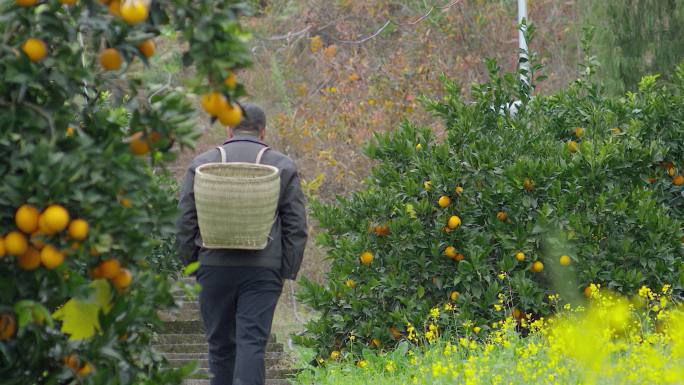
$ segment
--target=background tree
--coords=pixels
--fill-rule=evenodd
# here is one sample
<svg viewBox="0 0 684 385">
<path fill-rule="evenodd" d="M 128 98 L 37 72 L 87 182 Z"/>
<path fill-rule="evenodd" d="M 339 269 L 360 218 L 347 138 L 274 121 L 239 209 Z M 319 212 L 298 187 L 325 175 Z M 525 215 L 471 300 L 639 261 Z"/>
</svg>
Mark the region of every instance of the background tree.
<svg viewBox="0 0 684 385">
<path fill-rule="evenodd" d="M 155 311 L 172 303 L 167 276 L 148 264 L 148 257 L 163 236 L 171 231 L 175 208 L 175 198 L 155 180 L 155 172 L 175 157 L 172 149 L 192 145 L 196 136 L 194 106 L 186 88 L 152 89 L 140 79 L 140 71 L 157 49 L 154 38 L 162 32 L 177 33 L 184 45 L 183 65 L 193 65 L 192 91 L 207 92 L 203 104 L 223 123 L 240 121 L 234 100 L 245 92 L 232 72 L 249 64 L 249 56 L 244 44 L 246 37 L 237 18 L 248 9 L 240 1 L 43 0 L 10 0 L 0 3 L 0 152 L 0 293 L 0 376 L 2 384 L 158 384 L 178 383 L 183 372 L 164 370 L 161 357 L 149 348 L 154 328 L 160 324 Z"/>
</svg>

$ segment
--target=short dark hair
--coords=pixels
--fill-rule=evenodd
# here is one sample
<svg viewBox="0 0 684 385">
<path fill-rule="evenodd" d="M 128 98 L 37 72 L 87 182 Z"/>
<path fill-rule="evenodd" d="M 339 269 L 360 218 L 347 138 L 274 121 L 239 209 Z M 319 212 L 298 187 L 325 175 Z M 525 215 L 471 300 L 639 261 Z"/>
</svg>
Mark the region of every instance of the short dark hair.
<svg viewBox="0 0 684 385">
<path fill-rule="evenodd" d="M 243 116 L 241 121 L 234 129 L 234 131 L 249 131 L 258 132 L 265 129 L 266 123 L 266 117 L 264 111 L 258 106 L 254 104 L 248 103 L 241 103 L 241 107 L 243 112 Z"/>
</svg>

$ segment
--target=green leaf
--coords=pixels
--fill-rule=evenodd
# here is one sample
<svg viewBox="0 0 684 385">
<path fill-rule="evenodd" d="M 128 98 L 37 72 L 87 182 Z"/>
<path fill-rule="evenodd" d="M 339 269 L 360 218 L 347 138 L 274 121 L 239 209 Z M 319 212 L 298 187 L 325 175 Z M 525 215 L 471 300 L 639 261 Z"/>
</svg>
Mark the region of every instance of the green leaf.
<svg viewBox="0 0 684 385">
<path fill-rule="evenodd" d="M 70 335 L 69 340 L 80 340 L 89 339 L 93 337 L 96 331 L 100 330 L 99 318 L 98 315 L 100 311 L 108 312 L 111 306 L 110 300 L 111 296 L 111 289 L 108 282 L 104 279 L 93 281 L 90 285 L 94 290 L 87 299 L 81 300 L 73 298 L 68 301 L 60 308 L 53 313 L 53 317 L 62 321 L 62 326 L 61 331 Z"/>
<path fill-rule="evenodd" d="M 189 264 L 184 268 L 183 273 L 185 276 L 189 276 L 195 272 L 196 271 L 197 271 L 200 266 L 200 262 L 196 261 Z"/>
</svg>

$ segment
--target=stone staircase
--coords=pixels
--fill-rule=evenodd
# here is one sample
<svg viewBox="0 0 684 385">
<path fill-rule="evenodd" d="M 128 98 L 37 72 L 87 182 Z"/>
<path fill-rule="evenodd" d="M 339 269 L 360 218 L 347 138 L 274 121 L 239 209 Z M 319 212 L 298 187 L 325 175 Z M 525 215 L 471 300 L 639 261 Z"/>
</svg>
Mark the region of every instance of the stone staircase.
<svg viewBox="0 0 684 385">
<path fill-rule="evenodd" d="M 208 345 L 205 337 L 202 323 L 200 319 L 199 306 L 197 299 L 186 296 L 181 290 L 173 294 L 180 308 L 170 311 L 160 312 L 160 317 L 164 323 L 164 327 L 156 342 L 155 347 L 158 351 L 162 352 L 173 366 L 180 366 L 197 361 L 199 370 L 194 378 L 186 379 L 183 385 L 209 385 Z M 275 335 L 271 335 L 267 346 L 265 359 L 266 373 L 266 385 L 290 385 L 288 377 L 297 372 L 288 367 L 283 344 L 276 341 Z M 184 279 L 185 283 L 194 284 L 194 279 Z"/>
</svg>

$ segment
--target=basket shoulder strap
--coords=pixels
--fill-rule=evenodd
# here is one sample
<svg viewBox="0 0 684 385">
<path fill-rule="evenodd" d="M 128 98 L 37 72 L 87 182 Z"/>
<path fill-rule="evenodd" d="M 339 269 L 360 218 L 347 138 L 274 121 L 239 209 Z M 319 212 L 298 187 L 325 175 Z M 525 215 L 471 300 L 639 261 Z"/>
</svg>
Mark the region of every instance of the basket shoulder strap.
<svg viewBox="0 0 684 385">
<path fill-rule="evenodd" d="M 219 150 L 221 157 L 221 163 L 225 163 L 226 161 L 226 153 L 225 149 L 221 146 L 218 146 L 217 149 Z"/>
<path fill-rule="evenodd" d="M 263 156 L 266 151 L 270 149 L 269 147 L 263 147 L 265 148 L 261 149 L 257 155 L 255 163 L 257 164 L 261 164 L 261 161 Z"/>
</svg>

